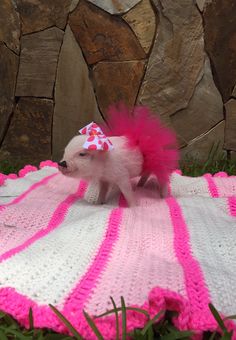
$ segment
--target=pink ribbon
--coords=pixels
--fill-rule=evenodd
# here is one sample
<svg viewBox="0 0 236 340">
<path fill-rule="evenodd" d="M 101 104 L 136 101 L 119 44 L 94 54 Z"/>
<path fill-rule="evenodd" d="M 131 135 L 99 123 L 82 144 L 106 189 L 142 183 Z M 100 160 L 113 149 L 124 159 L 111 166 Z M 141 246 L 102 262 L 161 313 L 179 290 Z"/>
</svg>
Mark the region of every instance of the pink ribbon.
<svg viewBox="0 0 236 340">
<path fill-rule="evenodd" d="M 83 146 L 85 149 L 92 150 L 100 150 L 109 151 L 113 149 L 114 148 L 111 142 L 104 134 L 101 129 L 96 123 L 92 122 L 83 128 L 79 130 L 79 133 L 88 136 Z"/>
</svg>

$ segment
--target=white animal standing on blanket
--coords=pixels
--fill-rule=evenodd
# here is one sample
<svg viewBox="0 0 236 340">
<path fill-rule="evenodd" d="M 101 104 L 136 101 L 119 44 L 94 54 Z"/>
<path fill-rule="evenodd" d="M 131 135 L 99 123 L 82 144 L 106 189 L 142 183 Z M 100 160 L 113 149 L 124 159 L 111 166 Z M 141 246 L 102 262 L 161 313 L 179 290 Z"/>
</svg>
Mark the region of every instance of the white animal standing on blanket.
<svg viewBox="0 0 236 340">
<path fill-rule="evenodd" d="M 123 106 L 119 107 L 111 107 L 107 114 L 108 118 L 107 123 L 100 126 L 93 122 L 79 131 L 81 135 L 75 136 L 65 148 L 64 155 L 59 165 L 59 170 L 66 176 L 99 181 L 100 185 L 98 203 L 105 203 L 108 190 L 111 184 L 116 184 L 123 194 L 129 206 L 133 206 L 136 204 L 133 191 L 131 184 L 131 179 L 140 176 L 139 186 L 143 186 L 150 175 L 154 173 L 159 183 L 161 197 L 167 194 L 167 185 L 171 172 L 178 167 L 178 149 L 175 135 L 170 129 L 163 126 L 157 117 L 152 116 L 148 108 L 143 106 L 135 107 L 131 112 Z"/>
</svg>

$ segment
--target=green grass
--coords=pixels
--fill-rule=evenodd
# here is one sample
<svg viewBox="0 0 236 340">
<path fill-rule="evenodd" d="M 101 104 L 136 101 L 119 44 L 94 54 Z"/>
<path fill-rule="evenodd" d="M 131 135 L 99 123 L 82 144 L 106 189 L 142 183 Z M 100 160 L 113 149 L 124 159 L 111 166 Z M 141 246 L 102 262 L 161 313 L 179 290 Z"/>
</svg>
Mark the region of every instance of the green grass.
<svg viewBox="0 0 236 340">
<path fill-rule="evenodd" d="M 201 176 L 205 173 L 210 173 L 214 174 L 218 172 L 224 171 L 225 172 L 229 175 L 236 175 L 236 161 L 234 160 L 228 160 L 224 158 L 219 158 L 215 160 L 210 160 L 209 162 L 209 158 L 206 162 L 200 162 L 190 158 L 180 162 L 180 167 L 182 171 L 183 175 L 196 177 L 197 176 Z M 0 165 L 0 173 L 8 174 L 11 173 L 16 173 L 22 168 L 18 166 L 14 166 L 6 162 L 1 164 Z"/>
<path fill-rule="evenodd" d="M 5 161 L 0 163 L 0 173 L 7 174 L 13 173 L 17 173 L 21 168 L 21 167 L 17 165 L 13 165 L 8 162 L 9 161 Z M 1 340 L 1 337 L 0 339 Z"/>
<path fill-rule="evenodd" d="M 116 317 L 121 317 L 122 322 L 121 327 L 117 321 L 116 326 L 116 337 L 114 340 L 122 339 L 123 340 L 129 339 L 134 340 L 173 340 L 182 339 L 186 340 L 191 339 L 194 334 L 194 332 L 190 330 L 180 331 L 173 325 L 172 318 L 178 316 L 176 312 L 161 311 L 151 319 L 147 312 L 141 309 L 126 307 L 124 300 L 121 296 L 121 307 L 117 307 L 112 298 L 113 309 L 93 319 L 84 310 L 84 315 L 89 326 L 98 340 L 105 340 L 96 325 L 96 320 L 105 316 L 113 314 Z M 60 321 L 64 324 L 72 336 L 59 334 L 47 329 L 38 329 L 34 328 L 34 320 L 32 311 L 29 309 L 29 329 L 24 329 L 10 316 L 0 311 L 0 340 L 18 340 L 57 340 L 61 339 L 68 340 L 72 339 L 77 340 L 88 340 L 83 338 L 73 326 L 55 307 L 50 305 L 50 307 L 57 316 Z M 209 308 L 216 321 L 221 332 L 220 333 L 216 331 L 204 333 L 204 339 L 215 340 L 219 339 L 226 340 L 232 339 L 232 331 L 228 331 L 225 322 L 228 319 L 236 319 L 235 315 L 222 319 L 218 312 L 212 304 L 209 304 Z M 145 314 L 147 321 L 143 329 L 136 329 L 130 333 L 127 332 L 126 314 L 128 310 L 134 310 L 138 313 Z"/>
<path fill-rule="evenodd" d="M 201 176 L 206 173 L 214 174 L 221 171 L 225 172 L 229 175 L 236 175 L 236 160 L 231 160 L 227 159 L 226 153 L 222 153 L 219 149 L 219 144 L 213 144 L 210 150 L 206 161 L 201 161 L 191 158 L 193 157 L 188 157 L 181 161 L 180 162 L 180 167 L 182 171 L 183 175 L 196 177 L 197 176 Z M 9 162 L 5 161 L 0 164 L 0 173 L 8 174 L 11 173 L 16 173 L 20 170 L 21 166 L 9 164 Z"/>
<path fill-rule="evenodd" d="M 191 157 L 186 158 L 180 162 L 180 167 L 183 173 L 183 175 L 196 177 L 197 176 L 201 176 L 206 173 L 214 174 L 218 172 L 225 172 L 229 175 L 236 175 L 236 160 L 232 160 L 228 159 L 226 153 L 222 153 L 219 149 L 219 144 L 213 144 L 210 150 L 208 155 L 207 160 L 201 162 Z"/>
</svg>

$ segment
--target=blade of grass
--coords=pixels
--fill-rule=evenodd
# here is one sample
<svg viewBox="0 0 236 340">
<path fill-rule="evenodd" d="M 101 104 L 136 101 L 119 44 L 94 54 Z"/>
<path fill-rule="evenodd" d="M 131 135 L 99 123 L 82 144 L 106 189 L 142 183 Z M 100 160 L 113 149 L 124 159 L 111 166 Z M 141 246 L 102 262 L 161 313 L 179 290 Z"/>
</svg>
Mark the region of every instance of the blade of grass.
<svg viewBox="0 0 236 340">
<path fill-rule="evenodd" d="M 220 315 L 216 309 L 213 305 L 213 304 L 210 303 L 209 305 L 209 309 L 210 309 L 213 316 L 217 322 L 219 326 L 223 332 L 227 332 L 227 330 L 223 320 L 222 319 Z"/>
<path fill-rule="evenodd" d="M 221 340 L 231 340 L 233 335 L 233 331 L 229 331 L 231 332 L 225 332 L 221 338 Z"/>
<path fill-rule="evenodd" d="M 216 335 L 216 331 L 212 333 L 209 339 L 209 340 L 213 340 L 214 339 Z"/>
<path fill-rule="evenodd" d="M 121 301 L 122 315 L 122 340 L 126 340 L 126 331 L 127 321 L 126 316 L 127 318 L 126 313 L 126 309 L 125 302 L 123 297 L 121 297 Z"/>
<path fill-rule="evenodd" d="M 114 308 L 115 315 L 116 321 L 116 340 L 119 340 L 119 318 L 117 309 L 114 299 L 111 297 L 110 297 L 112 304 Z"/>
<path fill-rule="evenodd" d="M 7 336 L 10 335 L 10 336 L 14 336 L 16 338 L 14 339 L 21 340 L 29 340 L 29 337 L 22 334 L 21 331 L 11 330 L 7 330 L 6 332 Z"/>
<path fill-rule="evenodd" d="M 150 320 L 148 322 L 144 328 L 141 332 L 144 336 L 145 335 L 149 328 L 152 327 L 152 326 L 157 320 L 161 316 L 166 312 L 163 311 L 161 311 L 157 314 Z"/>
<path fill-rule="evenodd" d="M 31 307 L 30 306 L 29 313 L 29 325 L 31 331 L 32 329 L 33 331 L 34 327 L 33 312 Z"/>
<path fill-rule="evenodd" d="M 105 340 L 104 339 L 102 335 L 98 329 L 94 322 L 88 314 L 84 311 L 83 312 L 83 313 L 89 325 L 93 331 L 94 333 L 97 337 L 97 339 L 101 340 Z"/>
<path fill-rule="evenodd" d="M 0 339 L 3 340 L 8 340 L 5 334 L 1 331 L 0 332 Z"/>
<path fill-rule="evenodd" d="M 137 308 L 130 307 L 126 307 L 126 310 L 129 311 L 135 311 L 139 313 L 144 314 L 149 320 L 149 315 L 147 311 Z M 123 310 L 122 309 L 120 306 L 119 308 L 110 310 L 106 312 L 95 317 L 95 318 L 99 318 L 115 313 L 115 311 L 119 312 Z"/>
<path fill-rule="evenodd" d="M 0 311 L 0 319 L 4 318 L 6 314 Z"/>
<path fill-rule="evenodd" d="M 149 327 L 147 331 L 147 334 L 148 340 L 154 340 L 154 332 L 153 327 Z"/>
<path fill-rule="evenodd" d="M 226 317 L 222 320 L 224 321 L 229 320 L 235 320 L 236 319 L 236 315 L 231 315 Z"/>
<path fill-rule="evenodd" d="M 71 340 L 74 338 L 61 334 L 49 334 L 44 337 L 42 337 L 42 340 Z"/>
<path fill-rule="evenodd" d="M 71 332 L 77 340 L 83 340 L 82 336 L 81 336 L 73 326 L 59 311 L 53 306 L 49 304 L 49 306 L 57 316 Z"/>
<path fill-rule="evenodd" d="M 164 340 L 173 340 L 182 339 L 186 338 L 191 339 L 192 335 L 193 337 L 193 332 L 189 331 L 175 331 L 177 332 L 173 332 L 163 336 L 162 337 L 161 339 Z"/>
</svg>

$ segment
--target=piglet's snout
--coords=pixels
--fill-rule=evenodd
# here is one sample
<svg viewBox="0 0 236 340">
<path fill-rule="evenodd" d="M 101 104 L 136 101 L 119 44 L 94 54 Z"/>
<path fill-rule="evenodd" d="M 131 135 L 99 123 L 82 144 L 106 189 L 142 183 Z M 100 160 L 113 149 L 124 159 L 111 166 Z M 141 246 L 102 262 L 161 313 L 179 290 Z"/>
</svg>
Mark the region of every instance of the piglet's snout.
<svg viewBox="0 0 236 340">
<path fill-rule="evenodd" d="M 58 168 L 61 173 L 65 175 L 69 173 L 68 165 L 66 161 L 60 161 L 62 162 L 58 162 Z"/>
<path fill-rule="evenodd" d="M 66 161 L 60 161 L 62 162 L 58 162 L 58 166 L 61 168 L 67 168 L 67 164 Z"/>
</svg>

